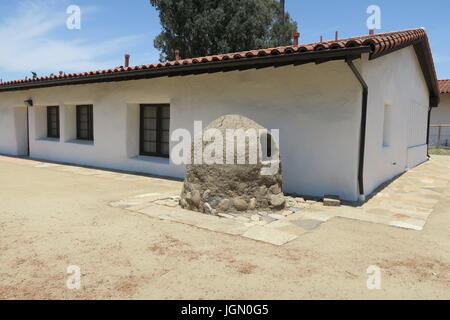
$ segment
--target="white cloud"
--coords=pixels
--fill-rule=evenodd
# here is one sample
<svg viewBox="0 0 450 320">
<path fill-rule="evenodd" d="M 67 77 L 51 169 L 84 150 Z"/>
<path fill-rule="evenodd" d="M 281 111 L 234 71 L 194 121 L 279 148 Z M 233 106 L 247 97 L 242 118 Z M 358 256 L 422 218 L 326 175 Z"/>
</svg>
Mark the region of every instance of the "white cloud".
<svg viewBox="0 0 450 320">
<path fill-rule="evenodd" d="M 0 38 L 2 42 L 0 53 L 0 70 L 4 72 L 23 72 L 28 75 L 32 70 L 42 74 L 56 73 L 60 70 L 67 72 L 86 71 L 113 67 L 122 62 L 121 54 L 123 49 L 137 43 L 143 36 L 134 36 L 120 37 L 99 41 L 91 41 L 67 39 L 61 39 L 61 33 L 68 32 L 81 32 L 76 30 L 66 31 L 66 22 L 67 16 L 65 6 L 61 7 L 61 1 L 28 0 L 20 2 L 17 6 L 17 11 L 0 23 Z M 88 12 L 92 12 L 96 9 L 91 7 L 83 9 L 82 14 L 84 15 Z M 117 57 L 111 58 L 111 53 L 117 53 Z"/>
</svg>

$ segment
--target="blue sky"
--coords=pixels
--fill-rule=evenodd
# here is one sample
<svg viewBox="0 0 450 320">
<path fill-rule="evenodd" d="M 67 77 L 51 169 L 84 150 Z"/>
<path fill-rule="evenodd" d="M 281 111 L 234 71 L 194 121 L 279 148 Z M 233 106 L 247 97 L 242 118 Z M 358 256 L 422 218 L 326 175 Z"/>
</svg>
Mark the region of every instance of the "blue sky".
<svg viewBox="0 0 450 320">
<path fill-rule="evenodd" d="M 160 31 L 158 14 L 146 0 L 0 0 L 0 79 L 9 80 L 22 78 L 34 71 L 41 75 L 55 73 L 59 71 L 72 72 L 112 67 L 123 64 L 123 53 L 131 54 L 131 65 L 157 62 L 160 54 L 153 46 L 153 40 Z M 326 39 L 333 39 L 335 30 L 339 31 L 341 37 L 354 36 L 367 33 L 366 21 L 368 16 L 366 10 L 369 5 L 378 5 L 381 9 L 382 32 L 418 27 L 426 27 L 429 36 L 439 78 L 450 78 L 450 22 L 448 17 L 450 12 L 450 0 L 430 0 L 426 2 L 399 0 L 347 0 L 343 1 L 329 0 L 312 1 L 286 0 L 287 9 L 298 23 L 301 34 L 301 42 L 311 42 L 318 41 L 321 34 Z M 71 5 L 78 5 L 81 9 L 81 30 L 70 30 L 66 28 L 67 7 Z"/>
</svg>

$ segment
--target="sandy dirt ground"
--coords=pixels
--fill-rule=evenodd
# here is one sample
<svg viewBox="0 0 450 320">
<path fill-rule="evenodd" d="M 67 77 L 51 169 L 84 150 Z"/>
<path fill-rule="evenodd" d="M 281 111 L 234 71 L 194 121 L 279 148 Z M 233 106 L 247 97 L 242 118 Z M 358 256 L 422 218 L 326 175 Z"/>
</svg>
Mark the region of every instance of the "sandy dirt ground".
<svg viewBox="0 0 450 320">
<path fill-rule="evenodd" d="M 335 218 L 286 245 L 279 247 L 243 238 L 208 231 L 181 224 L 158 220 L 107 205 L 112 201 L 152 192 L 180 192 L 180 182 L 153 178 L 134 178 L 111 179 L 106 172 L 104 177 L 84 175 L 11 163 L 0 162 L 0 299 L 407 299 L 450 299 L 450 187 L 449 185 L 422 232 L 340 218 Z M 69 290 L 66 285 L 68 265 L 79 265 L 82 275 L 81 290 Z M 372 265 L 382 267 L 381 290 L 367 290 L 367 268 Z"/>
</svg>

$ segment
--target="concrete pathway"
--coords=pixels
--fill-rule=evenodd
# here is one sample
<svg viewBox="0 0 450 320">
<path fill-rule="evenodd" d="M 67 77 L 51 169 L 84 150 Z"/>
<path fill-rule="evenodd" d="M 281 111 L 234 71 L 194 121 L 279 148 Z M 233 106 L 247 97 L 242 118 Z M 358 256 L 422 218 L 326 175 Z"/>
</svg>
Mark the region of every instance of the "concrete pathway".
<svg viewBox="0 0 450 320">
<path fill-rule="evenodd" d="M 249 218 L 222 213 L 220 217 L 207 216 L 199 213 L 183 210 L 177 206 L 178 195 L 153 195 L 149 198 L 138 196 L 140 203 L 136 206 L 136 199 L 131 199 L 119 202 L 125 204 L 125 209 L 144 214 L 151 217 L 182 223 L 209 230 L 234 235 L 238 235 L 255 240 L 277 245 L 283 245 L 319 227 L 324 223 L 335 217 L 345 218 L 415 230 L 422 230 L 428 218 L 444 192 L 450 181 L 450 157 L 436 157 L 431 160 L 393 180 L 382 187 L 362 206 L 356 206 L 344 205 L 340 207 L 325 207 L 321 202 L 307 201 L 301 206 L 290 207 L 279 214 L 262 215 L 254 215 Z M 169 210 L 160 208 L 165 205 Z"/>
<path fill-rule="evenodd" d="M 355 207 L 344 206 L 339 208 L 331 208 L 326 211 L 328 215 L 382 224 L 414 230 L 422 230 L 450 182 L 450 157 L 446 156 L 434 156 L 431 160 L 405 173 L 378 190 L 363 206 Z"/>
</svg>

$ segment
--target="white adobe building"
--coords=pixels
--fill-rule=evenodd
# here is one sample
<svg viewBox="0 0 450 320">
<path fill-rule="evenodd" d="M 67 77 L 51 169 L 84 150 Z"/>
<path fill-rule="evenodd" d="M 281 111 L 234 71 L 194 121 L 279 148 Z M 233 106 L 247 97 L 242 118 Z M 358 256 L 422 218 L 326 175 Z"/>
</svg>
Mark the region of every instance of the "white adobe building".
<svg viewBox="0 0 450 320">
<path fill-rule="evenodd" d="M 430 133 L 430 143 L 433 145 L 450 146 L 450 79 L 438 80 L 441 95 L 440 98 L 439 108 L 434 109 L 431 114 L 431 123 L 432 127 Z"/>
<path fill-rule="evenodd" d="M 280 145 L 283 168 L 284 192 L 302 195 L 321 196 L 328 194 L 338 195 L 343 199 L 355 201 L 371 194 L 380 184 L 427 160 L 427 132 L 430 110 L 439 104 L 439 91 L 427 34 L 422 28 L 303 45 L 296 43 L 291 46 L 227 54 L 133 67 L 126 66 L 113 69 L 21 80 L 0 83 L 0 154 L 27 157 L 183 178 L 185 166 L 172 163 L 169 153 L 174 143 L 169 141 L 170 134 L 177 128 L 185 128 L 193 132 L 193 121 L 203 121 L 205 127 L 212 121 L 225 114 L 241 114 L 270 129 L 280 129 Z"/>
<path fill-rule="evenodd" d="M 436 125 L 445 124 L 450 125 L 450 79 L 446 79 L 444 80 L 440 80 L 438 81 L 440 92 L 440 99 L 439 108 L 433 110 L 431 114 L 431 124 Z"/>
</svg>

